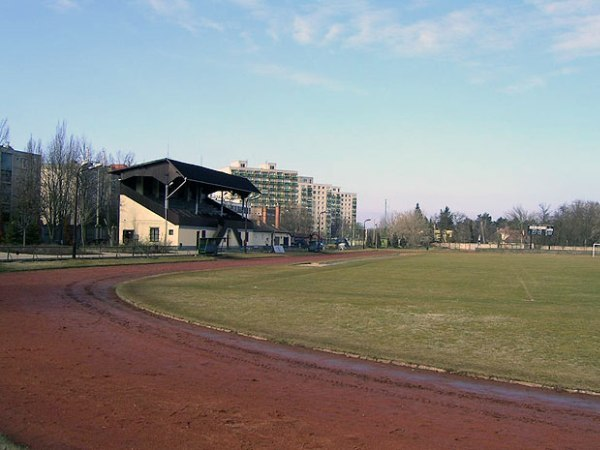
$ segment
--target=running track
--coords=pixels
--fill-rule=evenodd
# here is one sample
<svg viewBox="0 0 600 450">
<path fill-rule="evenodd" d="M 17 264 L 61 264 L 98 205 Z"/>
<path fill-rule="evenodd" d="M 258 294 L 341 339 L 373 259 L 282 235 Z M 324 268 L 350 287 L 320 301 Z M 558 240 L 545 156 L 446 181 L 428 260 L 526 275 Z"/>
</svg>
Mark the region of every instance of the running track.
<svg viewBox="0 0 600 450">
<path fill-rule="evenodd" d="M 299 449 L 502 448 L 587 449 L 600 448 L 600 398 L 412 370 L 324 353 L 276 345 L 153 316 L 122 303 L 113 292 L 118 282 L 156 273 L 299 262 L 297 257 L 249 260 L 224 260 L 203 262 L 93 268 L 0 274 L 0 433 L 33 449 L 153 448 L 212 449 Z M 302 257 L 302 261 L 327 257 L 316 255 Z"/>
</svg>

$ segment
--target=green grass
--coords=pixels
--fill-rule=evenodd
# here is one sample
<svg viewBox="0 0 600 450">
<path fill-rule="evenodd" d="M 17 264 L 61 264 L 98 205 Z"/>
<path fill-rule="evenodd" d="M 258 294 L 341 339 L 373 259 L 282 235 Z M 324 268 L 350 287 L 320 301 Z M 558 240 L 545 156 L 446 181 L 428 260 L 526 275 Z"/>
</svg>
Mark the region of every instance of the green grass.
<svg viewBox="0 0 600 450">
<path fill-rule="evenodd" d="M 27 448 L 22 446 L 17 445 L 10 441 L 4 436 L 0 434 L 0 450 L 24 450 Z"/>
<path fill-rule="evenodd" d="M 296 265 L 237 269 L 168 275 L 127 283 L 118 287 L 119 294 L 129 300 L 155 311 L 177 316 L 201 324 L 217 326 L 292 344 L 341 351 L 376 358 L 435 367 L 455 372 L 531 382 L 564 388 L 600 391 L 600 260 L 585 256 L 506 254 L 472 254 L 445 252 L 429 252 L 389 258 L 344 262 L 322 267 L 308 267 Z"/>
<path fill-rule="evenodd" d="M 168 256 L 152 257 L 148 258 L 144 257 L 127 257 L 117 258 L 82 258 L 72 259 L 66 256 L 64 259 L 31 261 L 27 260 L 22 261 L 18 260 L 6 262 L 0 262 L 0 272 L 13 272 L 39 270 L 87 267 L 93 267 L 123 265 L 151 264 L 177 262 L 187 262 L 214 259 L 212 257 L 202 256 Z"/>
</svg>

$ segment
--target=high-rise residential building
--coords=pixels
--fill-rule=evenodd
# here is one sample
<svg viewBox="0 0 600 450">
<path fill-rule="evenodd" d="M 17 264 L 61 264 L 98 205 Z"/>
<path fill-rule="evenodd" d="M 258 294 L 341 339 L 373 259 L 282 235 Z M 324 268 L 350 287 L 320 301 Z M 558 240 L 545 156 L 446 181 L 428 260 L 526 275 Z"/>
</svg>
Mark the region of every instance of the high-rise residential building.
<svg viewBox="0 0 600 450">
<path fill-rule="evenodd" d="M 357 195 L 354 193 L 341 192 L 340 195 L 340 204 L 342 220 L 342 225 L 343 227 L 341 235 L 350 236 L 354 237 L 354 228 L 356 223 L 357 211 Z"/>
<path fill-rule="evenodd" d="M 313 185 L 314 181 L 313 177 L 300 176 L 298 180 L 298 203 L 301 207 L 305 208 L 311 217 L 313 216 L 314 202 L 314 192 Z"/>
<path fill-rule="evenodd" d="M 277 206 L 284 207 L 292 207 L 298 205 L 298 172 L 291 170 L 284 170 L 278 169 L 276 163 L 270 162 L 260 165 L 258 168 L 248 167 L 248 161 L 239 160 L 233 162 L 227 167 L 220 170 L 226 173 L 244 177 L 251 181 L 261 192 L 260 196 L 254 196 L 249 199 L 249 205 L 251 209 L 257 209 L 263 207 L 273 208 Z"/>
<path fill-rule="evenodd" d="M 312 219 L 312 227 L 321 237 L 328 237 L 351 236 L 350 230 L 356 219 L 356 194 L 343 193 L 339 187 L 328 184 L 315 183 L 313 177 L 307 176 L 299 176 L 297 171 L 278 169 L 276 163 L 271 162 L 263 164 L 257 168 L 249 167 L 247 161 L 240 160 L 232 162 L 227 168 L 222 169 L 223 172 L 247 178 L 261 191 L 260 195 L 249 199 L 251 215 L 258 216 L 265 214 L 265 208 L 274 208 L 278 206 L 284 211 L 300 207 L 305 210 Z M 225 201 L 229 202 L 233 200 L 225 195 Z"/>
<path fill-rule="evenodd" d="M 306 197 L 311 199 L 311 213 L 313 220 L 313 227 L 322 237 L 332 237 L 349 236 L 356 219 L 357 194 L 341 192 L 341 188 L 330 184 L 314 183 L 313 177 L 300 177 L 299 188 L 302 198 Z"/>
</svg>

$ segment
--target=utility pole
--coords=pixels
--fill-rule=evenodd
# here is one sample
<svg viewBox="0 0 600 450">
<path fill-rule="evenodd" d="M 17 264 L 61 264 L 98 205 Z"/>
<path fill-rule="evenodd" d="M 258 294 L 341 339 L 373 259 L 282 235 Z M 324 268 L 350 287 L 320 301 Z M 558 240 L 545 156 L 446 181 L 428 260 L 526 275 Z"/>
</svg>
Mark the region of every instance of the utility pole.
<svg viewBox="0 0 600 450">
<path fill-rule="evenodd" d="M 97 181 L 96 204 L 96 222 L 95 226 L 96 234 L 95 232 L 96 245 L 98 245 L 100 238 L 100 190 L 101 186 L 100 179 L 100 173 L 101 169 L 99 167 L 97 170 Z"/>
<path fill-rule="evenodd" d="M 388 205 L 388 201 L 386 198 L 384 201 L 384 222 L 387 227 L 387 215 Z"/>
</svg>

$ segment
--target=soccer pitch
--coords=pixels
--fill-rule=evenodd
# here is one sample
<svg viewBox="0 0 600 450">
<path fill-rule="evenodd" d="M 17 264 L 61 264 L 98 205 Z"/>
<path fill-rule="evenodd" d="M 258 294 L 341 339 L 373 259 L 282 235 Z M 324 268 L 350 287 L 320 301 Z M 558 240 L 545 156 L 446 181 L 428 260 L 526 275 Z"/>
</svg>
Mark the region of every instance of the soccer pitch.
<svg viewBox="0 0 600 450">
<path fill-rule="evenodd" d="M 570 389 L 580 389 L 600 392 L 600 260 L 587 256 L 527 254 L 501 254 L 440 252 L 399 253 L 387 258 L 337 261 L 318 265 L 280 265 L 165 275 L 119 285 L 118 292 L 123 298 L 152 311 L 180 317 L 199 324 L 215 326 L 295 345 L 339 351 L 373 358 L 434 367 L 458 373 L 536 383 Z"/>
</svg>

